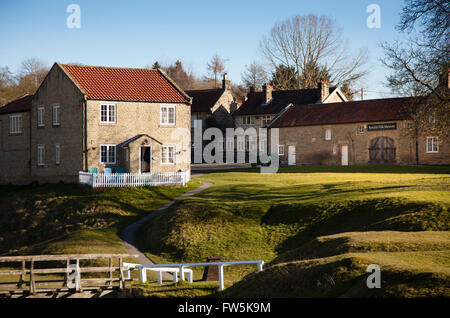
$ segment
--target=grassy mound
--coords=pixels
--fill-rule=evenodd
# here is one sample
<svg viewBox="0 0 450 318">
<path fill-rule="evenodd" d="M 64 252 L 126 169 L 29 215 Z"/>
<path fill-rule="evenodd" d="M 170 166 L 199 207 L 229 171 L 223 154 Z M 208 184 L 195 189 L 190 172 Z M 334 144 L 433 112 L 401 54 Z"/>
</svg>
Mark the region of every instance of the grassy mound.
<svg viewBox="0 0 450 318">
<path fill-rule="evenodd" d="M 198 178 L 214 183 L 213 187 L 180 202 L 164 213 L 154 218 L 139 230 L 137 242 L 149 257 L 161 262 L 192 262 L 203 261 L 210 256 L 216 256 L 226 261 L 245 260 L 262 260 L 275 265 L 328 257 L 341 257 L 342 262 L 346 258 L 341 255 L 357 254 L 369 250 L 373 252 L 406 252 L 423 251 L 422 247 L 441 246 L 448 243 L 441 237 L 426 241 L 414 240 L 415 234 L 425 231 L 450 231 L 450 217 L 448 211 L 450 204 L 450 176 L 442 173 L 446 167 L 435 170 L 429 167 L 426 174 L 420 173 L 420 169 L 405 167 L 392 167 L 380 174 L 377 167 L 363 168 L 363 173 L 343 171 L 322 169 L 318 172 L 311 168 L 294 168 L 275 175 L 264 175 L 251 171 L 211 173 Z M 396 241 L 392 235 L 391 241 L 385 241 L 382 233 L 379 241 L 367 242 L 363 246 L 364 233 L 381 233 L 380 231 L 410 232 L 407 238 L 403 236 Z M 226 267 L 225 272 L 225 281 L 232 283 L 255 271 L 254 267 Z M 346 232 L 347 237 L 330 237 Z M 354 237 L 347 232 L 360 232 Z M 351 242 L 357 239 L 356 246 Z M 197 271 L 196 278 L 202 273 Z"/>
<path fill-rule="evenodd" d="M 448 232 L 427 232 L 407 233 L 387 231 L 382 232 L 347 233 L 318 238 L 270 265 L 263 272 L 250 274 L 218 295 L 222 297 L 378 297 L 450 297 L 450 286 L 448 282 L 450 278 L 450 236 Z M 381 269 L 381 289 L 369 289 L 365 283 L 369 274 L 365 272 L 369 264 L 378 264 Z"/>
<path fill-rule="evenodd" d="M 201 183 L 193 181 L 184 187 L 146 187 L 93 189 L 79 184 L 46 184 L 38 186 L 0 186 L 0 254 L 51 254 L 74 253 L 126 253 L 120 238 L 120 232 L 124 227 L 163 205 L 183 193 L 197 187 Z"/>
</svg>

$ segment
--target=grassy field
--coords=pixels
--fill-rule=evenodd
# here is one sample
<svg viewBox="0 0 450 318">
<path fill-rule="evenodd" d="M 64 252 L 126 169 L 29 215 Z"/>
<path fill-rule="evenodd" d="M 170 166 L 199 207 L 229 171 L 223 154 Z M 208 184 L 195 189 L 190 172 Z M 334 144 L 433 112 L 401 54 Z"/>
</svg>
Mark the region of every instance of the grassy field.
<svg viewBox="0 0 450 318">
<path fill-rule="evenodd" d="M 431 237 L 432 245 L 441 240 L 440 235 L 448 233 L 450 226 L 448 208 L 450 204 L 450 184 L 449 167 L 428 167 L 424 168 L 410 167 L 283 167 L 278 175 L 262 175 L 256 170 L 247 169 L 237 172 L 223 171 L 210 173 L 197 178 L 211 182 L 215 185 L 194 197 L 187 198 L 177 204 L 170 210 L 152 220 L 138 232 L 138 242 L 148 255 L 163 262 L 185 262 L 203 261 L 209 256 L 217 256 L 226 261 L 263 259 L 273 269 L 300 261 L 305 262 L 312 260 L 299 258 L 301 247 L 320 237 L 346 233 L 379 233 L 374 231 L 407 232 L 435 231 L 435 236 Z M 450 249 L 448 239 L 429 257 L 425 255 L 426 251 L 414 251 L 414 244 L 402 236 L 394 245 L 402 252 L 376 250 L 389 243 L 382 240 L 375 244 L 369 244 L 364 256 L 380 262 L 384 260 L 385 265 L 423 259 L 428 263 L 433 257 L 442 259 L 449 266 L 448 254 Z M 341 251 L 338 244 L 333 255 L 322 256 L 324 264 L 332 263 L 339 267 L 330 257 L 339 258 L 351 265 L 361 252 Z M 225 278 L 230 285 L 256 269 L 251 267 L 237 267 L 225 269 Z M 426 268 L 425 264 L 416 264 L 415 271 Z M 202 271 L 195 271 L 196 279 L 200 277 Z M 361 274 L 362 267 L 358 267 L 355 273 Z M 411 269 L 405 268 L 400 269 L 411 274 Z M 231 296 L 234 289 L 230 288 L 227 295 Z M 449 275 L 438 271 L 436 275 Z M 286 266 L 281 272 L 287 273 Z M 360 241 L 357 246 L 365 246 Z"/>
</svg>

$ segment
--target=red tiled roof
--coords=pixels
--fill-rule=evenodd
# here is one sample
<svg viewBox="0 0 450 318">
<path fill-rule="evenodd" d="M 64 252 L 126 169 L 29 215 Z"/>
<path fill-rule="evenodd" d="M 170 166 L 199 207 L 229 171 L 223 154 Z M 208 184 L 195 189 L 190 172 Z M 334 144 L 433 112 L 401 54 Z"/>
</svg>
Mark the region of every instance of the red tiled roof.
<svg viewBox="0 0 450 318">
<path fill-rule="evenodd" d="M 141 101 L 170 102 L 177 102 L 184 103 L 189 102 L 189 98 L 157 69 L 143 69 L 121 68 L 109 67 L 87 66 L 60 64 L 60 65 L 83 91 L 89 99 L 118 100 Z"/>
<path fill-rule="evenodd" d="M 248 94 L 248 99 L 235 111 L 233 115 L 250 115 L 273 114 L 277 114 L 285 107 L 291 103 L 295 105 L 303 105 L 315 103 L 320 99 L 320 90 L 316 88 L 312 89 L 284 90 L 272 91 L 272 100 L 268 105 L 262 106 L 264 102 L 262 92 L 255 92 Z M 337 87 L 330 87 L 329 91 L 330 93 Z"/>
<path fill-rule="evenodd" d="M 189 96 L 193 97 L 193 101 L 191 107 L 191 112 L 210 112 L 212 107 L 214 106 L 223 93 L 222 87 L 217 89 L 193 90 L 185 91 Z"/>
<path fill-rule="evenodd" d="M 303 126 L 329 124 L 337 124 L 363 122 L 368 122 L 409 119 L 405 109 L 414 99 L 406 96 L 405 98 L 396 98 L 380 99 L 357 101 L 297 106 L 294 106 L 289 109 L 269 126 L 273 128 Z"/>
<path fill-rule="evenodd" d="M 4 105 L 3 107 L 0 107 L 0 114 L 5 114 L 23 112 L 27 112 L 31 110 L 31 101 L 34 95 L 27 95 L 23 97 L 22 97 Z"/>
</svg>

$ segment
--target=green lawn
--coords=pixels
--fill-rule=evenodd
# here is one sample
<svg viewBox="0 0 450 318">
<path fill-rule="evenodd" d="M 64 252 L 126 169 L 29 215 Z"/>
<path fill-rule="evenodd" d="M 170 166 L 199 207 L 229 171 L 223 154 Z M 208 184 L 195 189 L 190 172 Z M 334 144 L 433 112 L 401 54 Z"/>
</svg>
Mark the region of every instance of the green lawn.
<svg viewBox="0 0 450 318">
<path fill-rule="evenodd" d="M 237 171 L 221 171 L 203 175 L 195 179 L 213 182 L 214 186 L 173 206 L 170 210 L 149 221 L 138 233 L 138 242 L 151 258 L 156 257 L 162 262 L 187 262 L 204 261 L 209 256 L 217 256 L 226 261 L 239 260 L 263 260 L 267 263 L 273 262 L 318 237 L 348 232 L 393 231 L 448 231 L 450 227 L 448 208 L 450 204 L 450 178 L 448 167 L 412 167 L 379 166 L 375 167 L 284 167 L 278 174 L 261 175 L 256 168 Z M 230 284 L 255 271 L 254 267 L 226 268 L 225 278 Z M 199 278 L 202 272 L 197 269 L 195 277 Z"/>
</svg>

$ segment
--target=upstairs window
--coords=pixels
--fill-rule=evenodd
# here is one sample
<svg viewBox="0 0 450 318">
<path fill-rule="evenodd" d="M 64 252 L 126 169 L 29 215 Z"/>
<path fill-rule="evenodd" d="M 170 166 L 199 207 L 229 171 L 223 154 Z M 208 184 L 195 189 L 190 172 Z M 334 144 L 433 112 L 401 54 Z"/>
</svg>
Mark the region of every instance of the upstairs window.
<svg viewBox="0 0 450 318">
<path fill-rule="evenodd" d="M 278 145 L 278 154 L 279 156 L 283 156 L 284 154 L 285 148 L 284 150 L 285 146 L 283 145 Z"/>
<path fill-rule="evenodd" d="M 331 129 L 326 129 L 325 132 L 325 140 L 331 140 Z"/>
<path fill-rule="evenodd" d="M 116 104 L 101 104 L 100 107 L 100 122 L 103 123 L 116 123 Z"/>
<path fill-rule="evenodd" d="M 22 132 L 22 115 L 10 115 L 9 118 L 9 133 L 12 134 L 21 134 Z"/>
<path fill-rule="evenodd" d="M 364 125 L 361 125 L 357 127 L 357 133 L 360 134 L 364 134 L 365 129 Z"/>
<path fill-rule="evenodd" d="M 262 126 L 265 127 L 271 122 L 271 116 L 262 116 Z"/>
<path fill-rule="evenodd" d="M 249 116 L 245 116 L 241 119 L 243 119 L 243 122 L 241 122 L 245 125 L 250 125 L 251 123 L 251 117 Z"/>
<path fill-rule="evenodd" d="M 53 126 L 59 126 L 60 124 L 60 108 L 59 104 L 55 104 L 54 106 L 53 104 L 53 109 L 52 118 Z"/>
<path fill-rule="evenodd" d="M 160 124 L 163 125 L 175 125 L 175 106 L 161 106 L 160 113 L 161 115 L 160 120 Z"/>
<path fill-rule="evenodd" d="M 439 152 L 438 145 L 438 138 L 436 137 L 427 137 L 427 153 L 437 153 Z"/>
<path fill-rule="evenodd" d="M 44 108 L 45 107 L 41 106 L 37 108 L 37 126 L 39 127 L 43 127 L 45 126 L 44 119 Z"/>
</svg>

